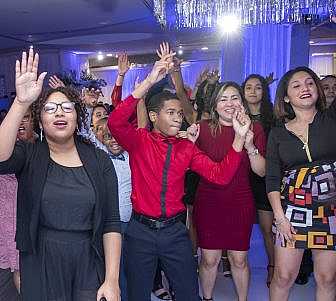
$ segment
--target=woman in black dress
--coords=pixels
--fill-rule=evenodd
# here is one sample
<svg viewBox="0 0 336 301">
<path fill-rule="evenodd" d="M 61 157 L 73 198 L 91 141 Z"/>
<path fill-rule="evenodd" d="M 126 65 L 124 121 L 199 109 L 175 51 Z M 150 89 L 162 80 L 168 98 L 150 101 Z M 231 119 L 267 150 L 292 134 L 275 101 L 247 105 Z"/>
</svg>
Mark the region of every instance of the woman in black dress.
<svg viewBox="0 0 336 301">
<path fill-rule="evenodd" d="M 266 137 L 267 137 L 274 123 L 273 110 L 273 106 L 270 97 L 269 87 L 265 78 L 258 74 L 252 74 L 247 77 L 242 85 L 242 87 L 252 122 L 260 122 L 263 127 Z M 272 230 L 273 214 L 272 208 L 267 197 L 265 179 L 265 177 L 260 177 L 251 171 L 251 185 L 258 215 L 258 219 L 260 227 L 264 240 L 265 247 L 268 259 L 268 264 L 267 269 L 268 273 L 266 283 L 269 288 L 273 276 L 274 266 L 274 247 Z"/>
<path fill-rule="evenodd" d="M 22 62 L 16 61 L 16 90 L 17 96 L 10 110 L 0 127 L 0 173 L 15 173 L 18 179 L 17 218 L 16 240 L 20 255 L 21 293 L 23 301 L 44 301 L 48 300 L 67 301 L 94 301 L 104 298 L 108 301 L 120 301 L 120 293 L 118 284 L 121 240 L 118 204 L 117 179 L 112 163 L 105 153 L 77 138 L 76 131 L 82 129 L 86 116 L 85 108 L 77 92 L 68 88 L 57 88 L 39 96 L 41 92 L 45 73 L 38 76 L 38 54 L 34 55 L 32 47 L 27 60 L 27 53 L 23 53 Z M 23 116 L 33 102 L 34 112 L 44 137 L 41 142 L 30 144 L 23 142 L 16 142 L 16 134 Z"/>
<path fill-rule="evenodd" d="M 275 268 L 274 275 L 271 285 L 270 296 L 272 301 L 283 301 L 288 299 L 290 290 L 298 274 L 303 253 L 305 249 L 312 249 L 314 264 L 314 276 L 317 284 L 316 295 L 316 301 L 334 301 L 336 296 L 336 169 L 336 104 L 332 104 L 326 111 L 326 100 L 319 79 L 313 71 L 306 67 L 299 67 L 286 73 L 280 81 L 276 92 L 275 113 L 276 117 L 282 120 L 283 124 L 273 128 L 270 133 L 268 142 L 266 172 L 266 183 L 268 196 L 274 212 L 276 231 L 275 260 Z"/>
</svg>

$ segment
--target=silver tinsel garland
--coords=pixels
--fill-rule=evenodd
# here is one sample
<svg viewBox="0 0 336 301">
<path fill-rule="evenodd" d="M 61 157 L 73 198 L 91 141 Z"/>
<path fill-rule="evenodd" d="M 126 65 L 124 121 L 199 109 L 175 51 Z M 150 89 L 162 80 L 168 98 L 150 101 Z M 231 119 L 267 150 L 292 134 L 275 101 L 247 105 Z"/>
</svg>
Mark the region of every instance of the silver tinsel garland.
<svg viewBox="0 0 336 301">
<path fill-rule="evenodd" d="M 317 20 L 325 20 L 336 14 L 336 0 L 154 0 L 154 13 L 160 24 L 166 27 L 185 28 L 196 28 L 213 27 L 217 25 L 217 21 L 223 16 L 228 15 L 234 15 L 238 17 L 243 25 L 252 25 L 270 23 L 276 24 L 283 23 L 302 23 Z"/>
</svg>

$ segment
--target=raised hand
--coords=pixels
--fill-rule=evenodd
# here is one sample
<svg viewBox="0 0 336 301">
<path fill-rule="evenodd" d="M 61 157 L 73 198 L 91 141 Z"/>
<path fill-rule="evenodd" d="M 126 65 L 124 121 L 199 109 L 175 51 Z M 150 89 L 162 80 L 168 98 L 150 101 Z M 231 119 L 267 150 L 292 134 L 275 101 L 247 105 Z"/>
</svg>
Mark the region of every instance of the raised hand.
<svg viewBox="0 0 336 301">
<path fill-rule="evenodd" d="M 141 84 L 141 80 L 140 80 L 139 76 L 137 76 L 134 83 L 134 89 L 135 89 Z"/>
<path fill-rule="evenodd" d="M 171 67 L 168 71 L 168 72 L 172 70 L 176 63 L 179 62 L 179 64 L 183 61 L 181 60 L 177 61 L 176 59 L 174 63 L 175 56 L 174 58 L 175 53 L 170 49 L 170 46 L 168 42 L 162 42 L 160 45 L 160 50 L 156 50 L 157 54 L 162 61 L 163 57 Z"/>
<path fill-rule="evenodd" d="M 266 75 L 265 79 L 268 85 L 269 85 L 276 81 L 278 79 L 274 78 L 274 72 L 272 72 L 267 76 Z"/>
<path fill-rule="evenodd" d="M 241 104 L 236 110 L 233 117 L 232 121 L 233 125 L 233 128 L 236 134 L 241 137 L 246 137 L 247 134 L 250 128 L 251 122 L 250 118 L 249 117 L 245 112 L 245 110 L 243 106 Z"/>
<path fill-rule="evenodd" d="M 130 62 L 129 62 L 127 53 L 122 53 L 118 55 L 118 74 L 122 76 L 123 76 L 127 73 L 130 68 Z"/>
<path fill-rule="evenodd" d="M 52 75 L 49 79 L 49 83 L 48 81 L 49 87 L 52 87 L 50 88 L 55 89 L 59 87 L 65 87 L 65 85 L 62 80 L 59 79 L 56 75 Z"/>
<path fill-rule="evenodd" d="M 175 53 L 171 52 L 168 54 L 163 55 L 159 61 L 156 61 L 151 72 L 150 73 L 147 77 L 147 80 L 153 85 L 163 79 L 173 67 L 173 56 L 174 58 Z"/>
<path fill-rule="evenodd" d="M 218 69 L 214 69 L 213 71 L 208 74 L 208 80 L 209 84 L 216 84 L 214 83 L 218 82 L 219 78 L 219 71 Z"/>
<path fill-rule="evenodd" d="M 33 48 L 30 48 L 28 58 L 27 60 L 27 52 L 22 52 L 21 64 L 19 60 L 16 61 L 15 72 L 16 100 L 21 103 L 29 105 L 35 101 L 39 96 L 42 90 L 43 82 L 47 72 L 43 72 L 38 77 L 38 70 L 39 56 L 37 52 L 34 56 Z"/>
<path fill-rule="evenodd" d="M 197 79 L 196 81 L 196 85 L 199 85 L 206 80 L 207 80 L 207 79 L 209 75 L 209 69 L 207 68 L 205 68 L 201 73 Z"/>
<path fill-rule="evenodd" d="M 158 49 L 157 48 L 156 52 L 160 59 L 165 56 L 174 52 L 170 49 L 170 46 L 168 42 L 162 42 L 160 45 L 160 50 Z"/>
</svg>

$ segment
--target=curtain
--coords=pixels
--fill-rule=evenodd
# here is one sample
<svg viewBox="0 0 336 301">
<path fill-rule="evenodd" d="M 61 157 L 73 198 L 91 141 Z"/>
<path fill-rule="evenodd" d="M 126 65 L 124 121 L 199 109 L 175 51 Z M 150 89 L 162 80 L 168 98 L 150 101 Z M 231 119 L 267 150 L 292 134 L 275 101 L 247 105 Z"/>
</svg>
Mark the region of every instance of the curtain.
<svg viewBox="0 0 336 301">
<path fill-rule="evenodd" d="M 284 73 L 288 71 L 290 65 L 291 51 L 291 33 L 292 25 L 282 25 L 264 24 L 262 25 L 252 26 L 246 29 L 244 40 L 245 47 L 244 48 L 244 78 L 253 73 L 261 74 L 262 76 L 266 76 L 272 72 L 274 73 L 274 78 L 280 79 Z M 274 99 L 277 81 L 270 86 L 272 99 Z"/>
<path fill-rule="evenodd" d="M 332 54 L 328 54 L 326 55 L 312 55 L 311 58 L 310 63 L 310 67 L 318 76 L 323 77 L 327 75 L 334 74 L 333 71 L 333 61 L 334 59 Z"/>
<path fill-rule="evenodd" d="M 193 87 L 200 73 L 207 67 L 210 69 L 218 68 L 218 59 L 214 58 L 216 59 L 210 60 L 194 61 L 184 62 L 181 67 L 181 69 L 185 85 Z M 103 79 L 107 82 L 107 86 L 102 89 L 104 96 L 101 100 L 104 102 L 111 103 L 110 97 L 117 77 L 117 67 L 109 67 L 107 68 L 101 68 L 91 69 L 91 72 L 95 77 Z M 134 87 L 134 83 L 137 77 L 139 77 L 140 81 L 144 80 L 152 68 L 152 65 L 145 65 L 131 68 L 127 73 L 124 80 L 122 92 L 122 97 L 125 98 L 133 91 Z"/>
</svg>

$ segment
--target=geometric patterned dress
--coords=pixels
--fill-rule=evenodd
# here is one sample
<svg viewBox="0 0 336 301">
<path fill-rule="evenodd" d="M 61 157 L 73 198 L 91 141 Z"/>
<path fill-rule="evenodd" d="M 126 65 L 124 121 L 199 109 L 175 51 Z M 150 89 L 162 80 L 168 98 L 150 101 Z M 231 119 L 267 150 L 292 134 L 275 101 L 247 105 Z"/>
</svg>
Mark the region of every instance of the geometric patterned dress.
<svg viewBox="0 0 336 301">
<path fill-rule="evenodd" d="M 336 124 L 336 100 L 329 109 L 317 112 L 312 123 L 308 126 L 308 140 L 305 144 L 294 134 L 288 130 L 284 124 L 276 126 L 270 131 L 266 155 L 266 179 L 267 193 L 277 191 L 281 193 L 281 204 L 286 216 L 296 231 L 295 240 L 293 244 L 285 242 L 285 247 L 304 249 L 336 250 Z"/>
<path fill-rule="evenodd" d="M 295 237 L 296 241 L 293 247 L 297 248 L 324 249 L 335 250 L 336 230 L 336 191 L 335 187 L 336 171 L 336 162 L 308 168 L 302 168 L 286 172 L 282 182 L 281 194 L 282 204 L 285 214 L 288 219 L 297 231 Z"/>
</svg>

